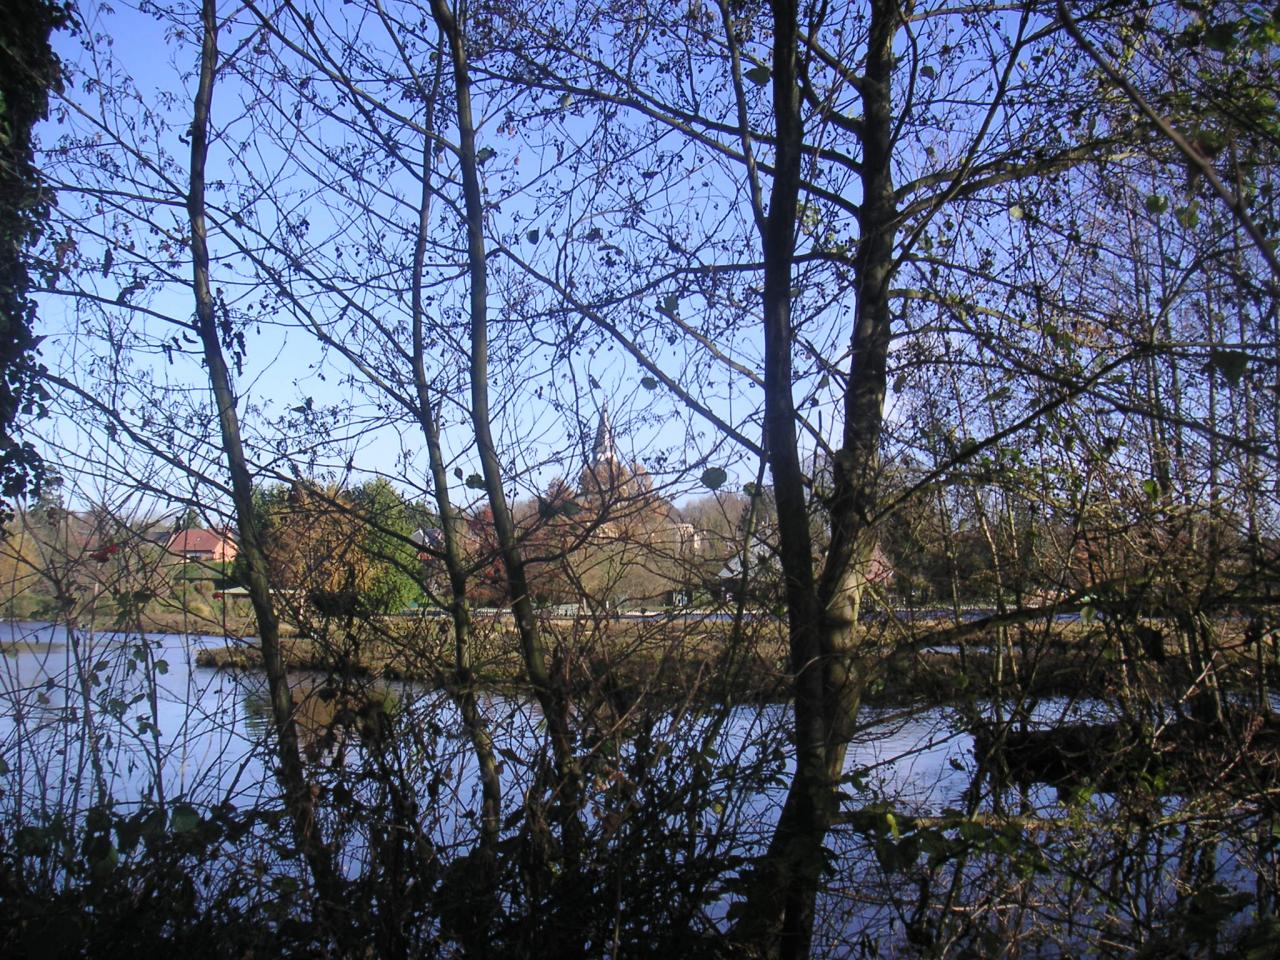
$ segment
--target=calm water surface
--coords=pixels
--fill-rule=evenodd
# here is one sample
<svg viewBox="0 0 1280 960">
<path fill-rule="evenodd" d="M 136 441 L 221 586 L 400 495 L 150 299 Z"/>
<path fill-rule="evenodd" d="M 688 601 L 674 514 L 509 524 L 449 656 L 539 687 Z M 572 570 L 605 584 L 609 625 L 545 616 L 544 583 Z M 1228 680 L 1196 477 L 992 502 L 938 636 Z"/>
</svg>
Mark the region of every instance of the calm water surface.
<svg viewBox="0 0 1280 960">
<path fill-rule="evenodd" d="M 226 645 L 224 637 L 166 634 L 71 633 L 59 625 L 17 622 L 0 624 L 0 748 L 17 782 L 11 792 L 32 803 L 92 787 L 92 748 L 78 743 L 85 715 L 90 717 L 109 795 L 121 803 L 154 800 L 159 792 L 195 803 L 251 805 L 276 792 L 268 777 L 266 686 L 262 673 L 196 667 L 195 657 L 202 648 Z M 951 710 L 940 706 L 913 710 L 863 710 L 863 728 L 850 749 L 846 771 L 873 793 L 894 798 L 910 812 L 933 813 L 958 802 L 971 779 L 973 742 Z M 721 757 L 749 763 L 767 753 L 777 758 L 776 774 L 787 776 L 789 705 L 738 707 L 712 733 L 711 749 Z M 413 684 L 383 684 L 378 688 L 396 704 L 396 712 L 429 733 L 432 743 L 456 745 L 449 772 L 453 789 L 469 794 L 474 772 L 456 711 L 448 698 Z M 481 701 L 499 748 L 523 759 L 543 745 L 536 706 L 517 699 L 492 696 Z M 303 695 L 322 681 L 316 675 L 290 674 L 301 704 L 298 717 L 304 741 L 319 741 L 328 720 L 320 701 Z M 1097 705 L 1058 700 L 1040 702 L 1034 715 L 1048 724 L 1065 714 L 1096 714 Z M 667 717 L 673 729 L 653 731 L 693 738 L 711 729 L 709 717 Z M 750 805 L 758 816 L 777 800 L 777 791 L 767 790 Z"/>
<path fill-rule="evenodd" d="M 194 666 L 200 648 L 226 645 L 223 637 L 165 634 L 70 633 L 63 627 L 38 623 L 4 623 L 0 636 L 0 815 L 39 823 L 55 811 L 80 811 L 105 796 L 122 812 L 137 804 L 182 801 L 204 810 L 226 802 L 242 809 L 278 807 L 279 790 L 271 774 L 265 680 L 259 672 L 222 671 Z M 653 718 L 653 740 L 672 745 L 671 761 L 677 768 L 696 753 L 711 758 L 724 785 L 724 801 L 702 812 L 699 828 L 733 838 L 745 853 L 767 842 L 790 776 L 789 705 L 737 707 L 724 714 L 670 714 Z M 911 710 L 865 710 L 846 765 L 853 807 L 883 801 L 902 814 L 931 815 L 966 806 L 974 778 L 973 741 L 949 707 L 928 706 Z M 359 696 L 380 698 L 397 719 L 396 758 L 419 794 L 433 840 L 444 849 L 474 836 L 479 787 L 472 754 L 451 700 L 415 684 L 367 684 Z M 1179 827 L 1129 841 L 1130 834 L 1086 827 L 1083 834 L 1030 834 L 1055 857 L 1096 857 L 1099 863 L 1128 865 L 1121 874 L 1150 876 L 1152 904 L 1174 903 L 1178 872 L 1191 856 L 1213 860 L 1219 881 L 1246 892 L 1252 889 L 1254 856 L 1245 833 L 1237 830 L 1230 843 L 1204 843 Z M 823 895 L 824 927 L 818 935 L 843 948 L 868 931 L 882 942 L 901 941 L 901 916 L 893 897 L 914 898 L 917 889 L 882 871 L 875 837 L 841 826 L 829 838 L 836 866 Z M 330 736 L 340 699 L 317 696 L 326 678 L 293 673 L 298 724 L 314 778 L 376 791 L 376 780 L 360 780 L 360 745 Z M 518 805 L 538 756 L 545 756 L 545 730 L 535 706 L 519 698 L 490 696 L 480 702 L 503 763 L 503 788 L 507 806 Z M 1068 922 L 1111 922 L 1114 899 L 1062 893 L 1073 889 L 1051 873 L 1034 881 L 1037 899 L 1051 905 L 1061 893 Z M 1007 863 L 999 853 L 967 861 L 962 885 L 979 903 L 1008 889 Z M 1053 698 L 1032 705 L 1032 724 L 1106 717 L 1099 702 Z M 1048 818 L 1064 816 L 1057 790 L 1045 787 L 1020 792 L 1010 810 Z M 363 850 L 358 840 L 345 848 L 349 871 L 358 872 Z M 1106 823 L 1109 797 L 1093 798 L 1093 816 Z M 757 786 L 746 790 L 738 776 L 746 769 Z M 1090 934 L 1063 933 L 1067 943 Z M 1169 813 L 1183 800 L 1169 798 Z"/>
</svg>

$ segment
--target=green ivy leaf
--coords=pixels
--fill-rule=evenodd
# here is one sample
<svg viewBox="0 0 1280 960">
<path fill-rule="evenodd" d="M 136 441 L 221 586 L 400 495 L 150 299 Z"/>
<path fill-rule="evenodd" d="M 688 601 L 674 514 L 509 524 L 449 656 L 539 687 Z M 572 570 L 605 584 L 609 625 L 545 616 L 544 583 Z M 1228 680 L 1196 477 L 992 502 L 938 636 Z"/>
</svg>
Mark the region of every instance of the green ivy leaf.
<svg viewBox="0 0 1280 960">
<path fill-rule="evenodd" d="M 1009 398 L 1012 394 L 1012 390 L 1007 386 L 1001 386 L 987 395 L 985 402 L 989 404 L 999 402 Z"/>
<path fill-rule="evenodd" d="M 118 863 L 118 851 L 107 836 L 98 836 L 90 839 L 86 845 L 86 855 L 90 863 L 92 873 L 95 878 L 102 879 L 110 875 Z"/>
<path fill-rule="evenodd" d="M 171 830 L 176 834 L 187 833 L 197 828 L 201 822 L 200 814 L 192 807 L 186 804 L 180 804 L 174 807 L 170 819 Z"/>
<path fill-rule="evenodd" d="M 120 819 L 115 826 L 119 848 L 126 853 L 131 852 L 136 846 L 141 834 L 143 819 L 139 814 L 130 817 Z"/>
<path fill-rule="evenodd" d="M 701 483 L 709 489 L 713 491 L 718 489 L 727 481 L 727 474 L 725 470 L 719 467 L 709 467 L 702 472 L 701 479 Z"/>
<path fill-rule="evenodd" d="M 155 840 L 163 836 L 166 822 L 164 811 L 160 808 L 156 808 L 142 820 L 140 827 L 140 833 L 146 840 Z"/>
<path fill-rule="evenodd" d="M 1156 194 L 1152 194 L 1146 197 L 1144 204 L 1146 211 L 1153 215 L 1160 215 L 1166 212 L 1170 203 L 1166 197 Z"/>
<path fill-rule="evenodd" d="M 1232 387 L 1238 386 L 1245 373 L 1249 359 L 1249 355 L 1241 351 L 1218 349 L 1210 350 L 1209 367 L 1222 375 Z"/>
<path fill-rule="evenodd" d="M 1207 46 L 1216 51 L 1221 52 L 1228 52 L 1235 42 L 1236 23 L 1228 21 L 1211 26 L 1204 32 L 1204 39 Z"/>
</svg>

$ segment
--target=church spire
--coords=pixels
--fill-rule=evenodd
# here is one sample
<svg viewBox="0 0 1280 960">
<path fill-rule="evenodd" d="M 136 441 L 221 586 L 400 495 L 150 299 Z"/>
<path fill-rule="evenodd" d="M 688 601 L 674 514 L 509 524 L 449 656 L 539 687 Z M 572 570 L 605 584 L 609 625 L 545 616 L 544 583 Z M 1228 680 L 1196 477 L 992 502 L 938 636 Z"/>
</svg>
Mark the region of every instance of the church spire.
<svg viewBox="0 0 1280 960">
<path fill-rule="evenodd" d="M 607 463 L 615 465 L 619 463 L 619 459 L 612 424 L 609 416 L 608 401 L 602 403 L 600 418 L 595 435 L 591 455 L 590 466 L 594 468 L 601 466 Z"/>
</svg>

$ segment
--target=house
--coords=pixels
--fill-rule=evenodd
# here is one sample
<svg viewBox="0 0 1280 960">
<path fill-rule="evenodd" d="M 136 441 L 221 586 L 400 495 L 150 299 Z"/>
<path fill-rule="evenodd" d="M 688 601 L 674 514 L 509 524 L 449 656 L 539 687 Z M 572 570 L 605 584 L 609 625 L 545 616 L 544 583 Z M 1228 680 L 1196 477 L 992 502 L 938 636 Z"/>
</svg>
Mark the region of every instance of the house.
<svg viewBox="0 0 1280 960">
<path fill-rule="evenodd" d="M 434 528 L 421 527 L 408 537 L 417 550 L 417 560 L 424 562 L 430 562 L 436 560 L 445 551 L 445 543 L 442 531 Z"/>
<path fill-rule="evenodd" d="M 169 539 L 166 548 L 167 552 L 186 561 L 215 562 L 230 562 L 235 560 L 238 553 L 238 547 L 228 532 L 199 529 L 187 529 L 174 532 Z"/>
<path fill-rule="evenodd" d="M 759 537 L 753 544 L 750 553 L 748 573 L 756 579 L 756 599 L 767 596 L 780 601 L 782 594 L 782 581 L 776 546 Z M 881 549 L 880 544 L 875 544 L 866 570 L 867 584 L 876 593 L 884 592 L 892 586 L 895 573 L 893 565 Z M 741 554 L 734 554 L 727 559 L 716 578 L 716 588 L 719 595 L 727 598 L 736 597 L 741 584 L 743 573 Z M 765 531 L 775 535 L 776 531 Z"/>
</svg>

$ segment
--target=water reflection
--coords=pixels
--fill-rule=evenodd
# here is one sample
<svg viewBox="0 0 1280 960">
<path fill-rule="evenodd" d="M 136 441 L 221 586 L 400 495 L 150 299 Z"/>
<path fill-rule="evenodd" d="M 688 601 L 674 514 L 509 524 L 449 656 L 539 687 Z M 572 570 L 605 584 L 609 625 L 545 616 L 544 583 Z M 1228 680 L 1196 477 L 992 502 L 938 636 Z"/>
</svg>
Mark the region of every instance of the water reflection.
<svg viewBox="0 0 1280 960">
<path fill-rule="evenodd" d="M 127 802 L 155 794 L 154 779 L 164 779 L 168 793 L 212 802 L 239 801 L 245 784 L 262 782 L 271 708 L 264 674 L 254 671 L 226 671 L 194 666 L 195 653 L 204 645 L 224 645 L 224 637 L 74 633 L 48 624 L 4 624 L 0 637 L 6 650 L 0 666 L 0 742 L 7 753 L 50 759 L 76 740 L 87 703 L 103 747 L 110 741 L 110 782 L 114 799 Z M 317 673 L 290 674 L 297 728 L 308 757 L 322 767 L 345 761 L 362 736 L 386 737 L 392 731 L 425 755 L 457 754 L 463 776 L 474 774 L 463 724 L 451 697 L 412 683 L 333 678 Z M 946 707 L 866 709 L 847 756 L 846 773 L 863 793 L 894 798 L 904 809 L 917 814 L 935 813 L 957 803 L 969 787 L 973 768 L 973 739 L 962 716 Z M 791 772 L 785 733 L 791 718 L 788 704 L 738 705 L 725 716 L 715 710 L 649 718 L 653 738 L 692 743 L 745 766 L 773 765 L 767 774 L 785 780 Z M 523 761 L 544 749 L 540 714 L 532 701 L 490 694 L 480 697 L 480 708 L 492 731 L 498 752 Z M 1059 699 L 1039 701 L 1027 714 L 1030 726 L 1049 726 L 1068 718 L 1096 718 L 1105 712 L 1099 702 Z M 714 742 L 701 743 L 714 726 Z M 470 794 L 468 785 L 458 784 L 458 793 Z M 998 712 L 989 704 L 985 716 Z"/>
<path fill-rule="evenodd" d="M 236 708 L 245 693 L 246 676 L 194 668 L 194 651 L 214 638 L 157 634 L 142 636 L 124 633 L 73 631 L 55 625 L 14 623 L 4 625 L 4 657 L 0 659 L 0 745 L 9 767 L 22 773 L 10 792 L 11 802 L 42 802 L 56 784 L 60 794 L 79 789 L 78 805 L 83 807 L 95 790 L 120 803 L 131 803 L 167 795 L 215 805 L 227 799 L 252 802 L 244 793 L 248 784 L 260 783 L 263 769 L 257 752 L 261 739 Z"/>
<path fill-rule="evenodd" d="M 829 881 L 823 895 L 820 944 L 840 956 L 863 944 L 914 943 L 931 953 L 1022 940 L 1029 951 L 1113 941 L 1127 950 L 1155 943 L 1197 889 L 1219 891 L 1195 909 L 1222 914 L 1217 932 L 1275 907 L 1275 851 L 1269 810 L 1245 805 L 1206 808 L 1203 800 L 1155 794 L 1142 798 L 997 783 L 977 761 L 969 717 L 1006 718 L 1012 705 L 989 703 L 958 709 L 937 706 L 867 710 L 846 758 L 847 815 L 831 836 Z M 82 810 L 102 793 L 124 807 L 178 798 L 204 811 L 226 803 L 243 810 L 279 807 L 270 750 L 270 712 L 264 675 L 195 667 L 195 652 L 222 637 L 74 633 L 48 624 L 3 624 L 0 663 L 0 813 L 32 821 L 55 810 Z M 422 848 L 441 863 L 468 849 L 478 832 L 479 780 L 475 758 L 453 699 L 421 685 L 292 674 L 298 731 L 345 875 L 362 877 L 387 840 L 377 832 L 394 805 L 421 830 Z M 770 704 L 637 714 L 623 734 L 583 723 L 578 751 L 598 757 L 589 788 L 588 831 L 622 845 L 632 812 L 648 802 L 658 813 L 633 828 L 667 834 L 688 864 L 703 856 L 746 859 L 767 843 L 791 775 L 788 705 Z M 506 816 L 515 815 L 549 763 L 544 725 L 535 705 L 523 698 L 489 694 L 479 701 L 502 767 Z M 1020 723 L 1030 729 L 1111 718 L 1115 712 L 1099 701 L 1055 697 L 1021 705 Z M 720 906 L 708 907 L 708 924 L 721 923 L 732 896 L 716 877 Z M 1231 910 L 1233 894 L 1253 890 L 1245 912 Z"/>
</svg>

